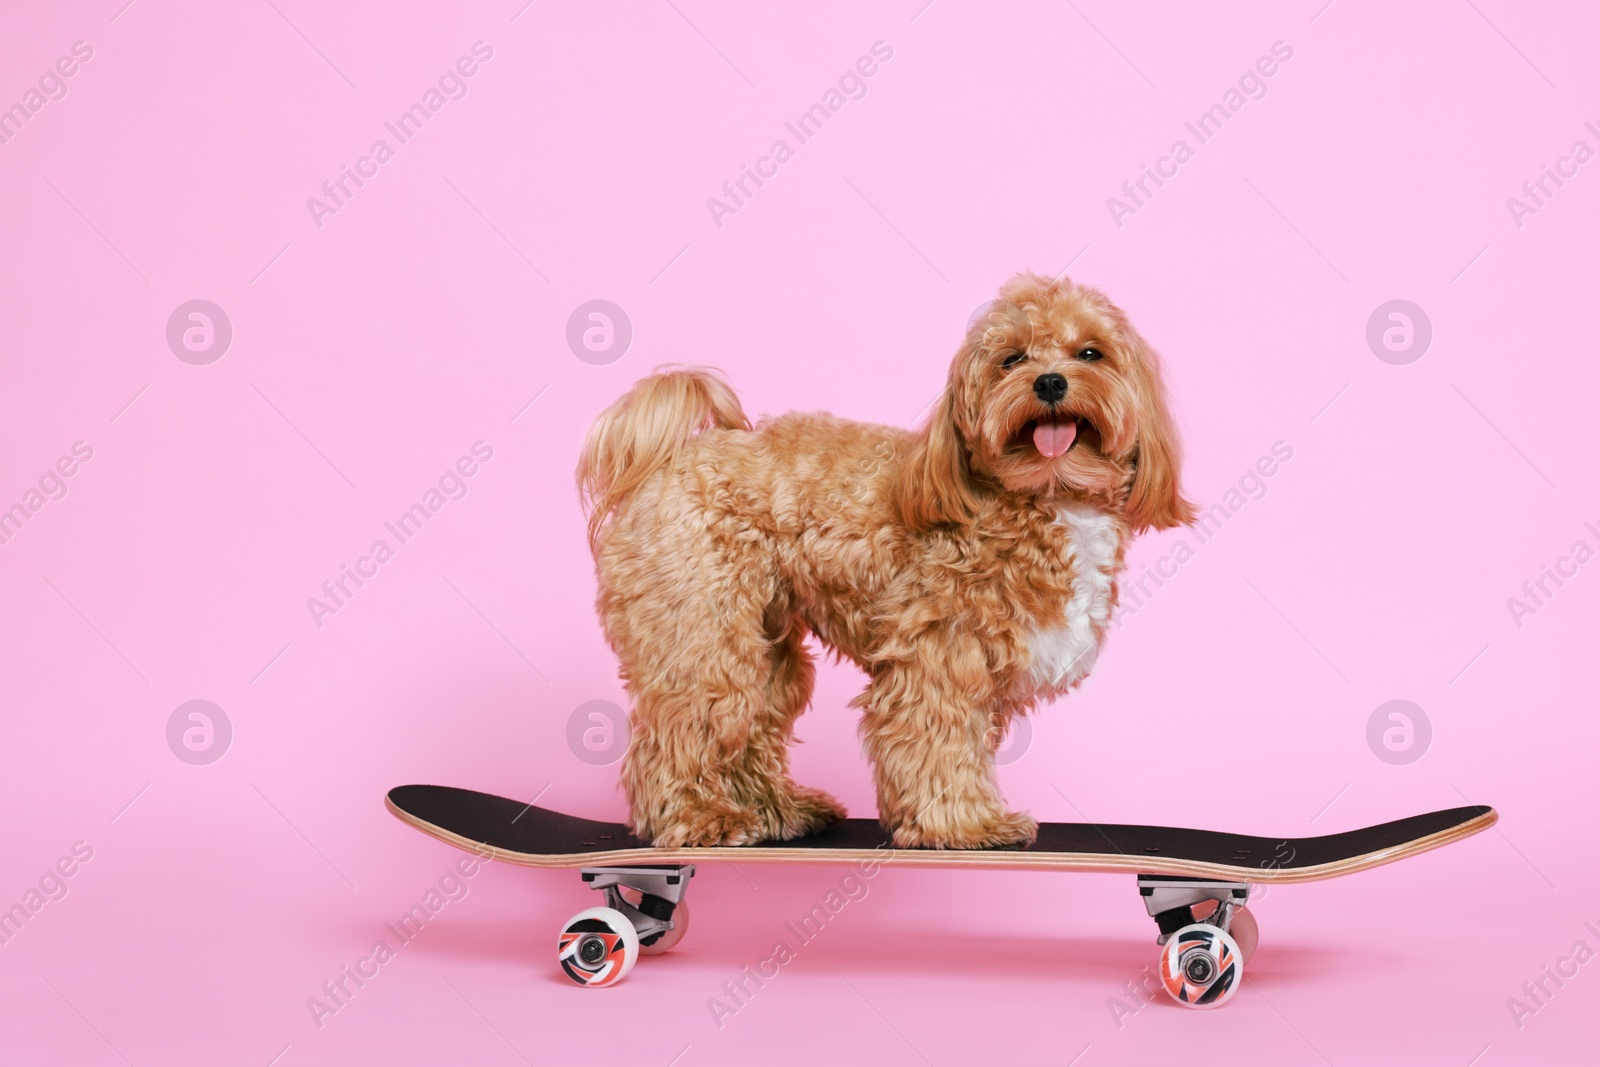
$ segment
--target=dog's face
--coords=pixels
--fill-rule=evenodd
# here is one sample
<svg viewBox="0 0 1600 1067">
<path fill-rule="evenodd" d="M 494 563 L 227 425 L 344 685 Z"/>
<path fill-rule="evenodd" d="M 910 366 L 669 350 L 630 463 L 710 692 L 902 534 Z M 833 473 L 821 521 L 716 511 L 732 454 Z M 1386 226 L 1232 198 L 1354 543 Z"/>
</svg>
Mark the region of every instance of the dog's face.
<svg viewBox="0 0 1600 1067">
<path fill-rule="evenodd" d="M 1072 283 L 1023 273 L 1006 284 L 986 311 L 978 315 L 951 367 L 949 384 L 909 470 L 901 508 L 913 525 L 961 521 L 987 477 L 1014 492 L 1036 495 L 1044 500 L 1081 499 L 1120 508 L 1131 529 L 1165 528 L 1192 520 L 1192 505 L 1182 497 L 1178 483 L 1179 442 L 1167 407 L 1157 359 L 1120 310 L 1098 292 Z"/>
</svg>

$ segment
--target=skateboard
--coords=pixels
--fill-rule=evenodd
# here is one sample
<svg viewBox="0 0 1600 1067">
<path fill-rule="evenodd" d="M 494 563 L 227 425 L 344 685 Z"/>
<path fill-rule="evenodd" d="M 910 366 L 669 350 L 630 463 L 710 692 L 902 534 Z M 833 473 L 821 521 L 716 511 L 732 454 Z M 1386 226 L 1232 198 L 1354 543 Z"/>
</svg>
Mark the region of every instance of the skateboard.
<svg viewBox="0 0 1600 1067">
<path fill-rule="evenodd" d="M 1179 1004 L 1199 1008 L 1220 1006 L 1236 992 L 1259 937 L 1256 919 L 1246 906 L 1253 885 L 1317 881 L 1363 871 L 1441 847 L 1489 828 L 1499 817 L 1491 806 L 1458 807 L 1326 836 L 1279 839 L 1183 828 L 1100 824 L 1040 823 L 1036 840 L 1028 846 L 973 850 L 895 849 L 886 830 L 874 820 L 847 819 L 803 839 L 738 846 L 657 849 L 621 824 L 590 820 L 471 790 L 433 785 L 405 785 L 390 790 L 385 804 L 403 823 L 477 856 L 525 866 L 578 868 L 585 884 L 604 893 L 606 904 L 579 912 L 561 929 L 556 953 L 565 975 L 581 986 L 600 989 L 623 980 L 641 955 L 661 954 L 680 942 L 688 927 L 687 891 L 697 863 L 748 862 L 893 866 L 1134 873 L 1147 912 L 1157 923 L 1161 984 Z"/>
</svg>

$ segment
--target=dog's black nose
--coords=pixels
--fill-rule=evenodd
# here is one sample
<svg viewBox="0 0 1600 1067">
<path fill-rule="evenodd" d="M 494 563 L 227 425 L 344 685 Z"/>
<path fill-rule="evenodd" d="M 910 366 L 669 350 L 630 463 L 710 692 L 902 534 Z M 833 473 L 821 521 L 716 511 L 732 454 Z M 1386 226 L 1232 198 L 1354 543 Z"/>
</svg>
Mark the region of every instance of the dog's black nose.
<svg viewBox="0 0 1600 1067">
<path fill-rule="evenodd" d="M 1047 373 L 1037 376 L 1033 383 L 1033 390 L 1038 398 L 1045 403 L 1054 405 L 1066 397 L 1068 389 L 1068 383 L 1066 377 L 1059 373 Z"/>
</svg>

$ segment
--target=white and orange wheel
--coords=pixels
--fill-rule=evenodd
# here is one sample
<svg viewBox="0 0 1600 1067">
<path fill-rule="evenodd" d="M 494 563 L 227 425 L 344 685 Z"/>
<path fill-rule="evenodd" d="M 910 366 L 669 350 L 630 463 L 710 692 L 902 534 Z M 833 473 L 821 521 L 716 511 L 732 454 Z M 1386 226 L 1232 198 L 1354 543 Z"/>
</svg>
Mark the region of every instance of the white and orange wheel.
<svg viewBox="0 0 1600 1067">
<path fill-rule="evenodd" d="M 1187 925 L 1171 935 L 1163 949 L 1160 970 L 1161 983 L 1174 1000 L 1188 1008 L 1217 1008 L 1232 997 L 1242 982 L 1244 964 L 1240 946 L 1230 934 L 1204 922 Z"/>
<path fill-rule="evenodd" d="M 1259 940 L 1259 930 L 1257 921 L 1253 913 L 1246 906 L 1240 905 L 1235 908 L 1230 920 L 1228 933 L 1238 945 L 1241 960 L 1247 965 L 1254 956 Z"/>
<path fill-rule="evenodd" d="M 676 903 L 672 913 L 672 928 L 664 933 L 651 944 L 641 944 L 639 952 L 643 955 L 660 955 L 672 949 L 682 940 L 687 931 L 690 917 L 689 908 L 686 900 Z"/>
<path fill-rule="evenodd" d="M 1253 913 L 1245 905 L 1236 905 L 1230 919 L 1228 933 L 1232 936 L 1239 947 L 1242 961 L 1248 964 L 1254 956 L 1259 940 L 1259 930 L 1257 921 Z M 1214 914 L 1216 906 L 1215 901 L 1206 901 L 1193 906 L 1192 913 L 1195 920 L 1205 920 Z"/>
<path fill-rule="evenodd" d="M 577 984 L 593 988 L 614 985 L 627 975 L 641 954 L 637 931 L 623 913 L 610 907 L 593 907 L 577 913 L 564 925 L 559 938 L 558 959 L 566 975 Z"/>
</svg>

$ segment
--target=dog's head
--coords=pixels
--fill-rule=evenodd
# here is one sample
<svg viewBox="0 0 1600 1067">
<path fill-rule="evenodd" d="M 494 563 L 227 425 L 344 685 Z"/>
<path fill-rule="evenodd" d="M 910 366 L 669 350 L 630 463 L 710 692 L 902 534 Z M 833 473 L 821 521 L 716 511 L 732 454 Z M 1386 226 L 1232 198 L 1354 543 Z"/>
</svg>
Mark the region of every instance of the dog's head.
<svg viewBox="0 0 1600 1067">
<path fill-rule="evenodd" d="M 903 518 L 913 529 L 970 519 L 987 484 L 1049 500 L 1087 500 L 1120 509 L 1131 530 L 1162 529 L 1192 521 L 1194 506 L 1181 495 L 1178 476 L 1179 444 L 1167 404 L 1157 357 L 1116 306 L 1094 289 L 1025 272 L 1008 281 L 990 306 L 976 317 L 951 367 L 948 385 L 905 468 L 898 495 Z"/>
</svg>

